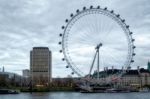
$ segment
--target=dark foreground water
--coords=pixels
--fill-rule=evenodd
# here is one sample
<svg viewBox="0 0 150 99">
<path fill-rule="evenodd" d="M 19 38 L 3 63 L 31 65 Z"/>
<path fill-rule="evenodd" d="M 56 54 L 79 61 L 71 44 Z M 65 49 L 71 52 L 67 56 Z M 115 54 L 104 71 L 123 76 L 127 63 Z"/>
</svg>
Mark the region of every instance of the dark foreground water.
<svg viewBox="0 0 150 99">
<path fill-rule="evenodd" d="M 33 94 L 27 93 L 23 93 L 11 95 L 0 95 L 0 99 L 150 99 L 150 93 L 86 93 L 70 92 L 51 92 L 47 93 L 31 93 Z"/>
</svg>

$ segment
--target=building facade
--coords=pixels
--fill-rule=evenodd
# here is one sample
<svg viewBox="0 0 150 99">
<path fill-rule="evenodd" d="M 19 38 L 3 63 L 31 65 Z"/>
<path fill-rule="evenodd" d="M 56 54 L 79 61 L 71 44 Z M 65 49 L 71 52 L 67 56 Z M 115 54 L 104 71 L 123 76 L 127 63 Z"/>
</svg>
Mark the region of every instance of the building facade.
<svg viewBox="0 0 150 99">
<path fill-rule="evenodd" d="M 31 76 L 32 84 L 37 85 L 45 85 L 52 81 L 52 69 L 51 71 L 52 63 L 52 56 L 51 51 L 48 51 L 50 50 L 46 47 L 34 47 L 32 51 L 30 53 L 30 72 Z"/>
<path fill-rule="evenodd" d="M 29 77 L 30 75 L 30 70 L 26 69 L 22 70 L 22 73 L 23 77 Z"/>
<path fill-rule="evenodd" d="M 133 88 L 134 88 L 138 87 L 137 88 L 145 86 L 148 86 L 146 85 L 150 86 L 150 71 L 148 69 L 140 68 L 141 69 L 131 70 L 127 70 L 123 75 L 119 76 L 119 73 L 123 72 L 121 71 L 123 70 L 115 69 L 110 69 L 106 71 L 102 71 L 98 74 L 100 74 L 100 78 L 99 81 L 104 84 L 105 83 L 110 82 L 115 83 L 119 86 L 123 87 L 124 86 L 133 86 Z M 96 78 L 96 74 L 97 73 L 93 74 L 93 77 Z"/>
<path fill-rule="evenodd" d="M 23 82 L 22 81 L 22 76 L 11 72 L 0 72 L 0 88 L 2 83 L 6 85 L 17 86 L 21 86 Z M 2 87 L 3 87 L 3 86 L 2 85 Z"/>
<path fill-rule="evenodd" d="M 150 72 L 150 62 L 148 60 L 147 68 Z"/>
</svg>

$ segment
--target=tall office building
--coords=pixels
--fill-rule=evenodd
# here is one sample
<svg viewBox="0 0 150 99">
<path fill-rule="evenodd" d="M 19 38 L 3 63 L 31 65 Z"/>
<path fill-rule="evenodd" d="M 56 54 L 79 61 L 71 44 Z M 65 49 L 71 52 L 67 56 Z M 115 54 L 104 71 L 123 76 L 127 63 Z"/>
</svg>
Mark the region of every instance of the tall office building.
<svg viewBox="0 0 150 99">
<path fill-rule="evenodd" d="M 49 48 L 45 47 L 34 47 L 32 51 L 30 53 L 30 70 L 31 74 L 32 84 L 37 85 L 45 85 L 52 81 L 52 69 L 51 71 L 52 63 L 52 55 L 50 50 L 49 52 Z"/>
</svg>

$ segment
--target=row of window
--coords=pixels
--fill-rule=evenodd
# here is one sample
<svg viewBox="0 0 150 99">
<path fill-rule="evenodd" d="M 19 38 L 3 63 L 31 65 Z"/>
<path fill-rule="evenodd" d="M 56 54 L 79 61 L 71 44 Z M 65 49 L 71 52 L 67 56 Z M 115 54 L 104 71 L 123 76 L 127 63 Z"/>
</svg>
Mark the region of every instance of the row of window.
<svg viewBox="0 0 150 99">
<path fill-rule="evenodd" d="M 48 72 L 48 70 L 34 70 L 31 72 Z"/>
</svg>

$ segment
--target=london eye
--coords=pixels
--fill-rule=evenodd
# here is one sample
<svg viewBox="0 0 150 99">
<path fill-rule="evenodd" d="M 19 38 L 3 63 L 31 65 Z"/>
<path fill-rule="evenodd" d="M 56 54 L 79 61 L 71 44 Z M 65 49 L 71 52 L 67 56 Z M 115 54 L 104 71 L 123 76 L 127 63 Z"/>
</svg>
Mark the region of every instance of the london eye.
<svg viewBox="0 0 150 99">
<path fill-rule="evenodd" d="M 83 7 L 83 9 L 81 10 L 77 9 L 75 13 L 71 13 L 69 18 L 65 20 L 65 25 L 61 27 L 63 32 L 59 34 L 61 41 L 58 43 L 60 44 L 62 48 L 60 51 L 64 56 L 62 60 L 67 62 L 66 68 L 70 68 L 72 70 L 72 74 L 75 74 L 80 77 L 84 77 L 87 75 L 91 75 L 95 72 L 98 72 L 96 77 L 99 77 L 99 71 L 102 71 L 105 67 L 109 68 L 114 67 L 112 68 L 117 68 L 119 69 L 123 67 L 126 69 L 129 68 L 134 61 L 133 58 L 135 55 L 134 49 L 136 48 L 134 44 L 135 39 L 134 39 L 128 25 L 125 23 L 125 19 L 122 19 L 120 15 L 113 12 L 115 11 L 111 10 L 108 10 L 108 7 L 102 8 L 99 6 L 95 7 L 91 6 L 89 8 Z"/>
</svg>

